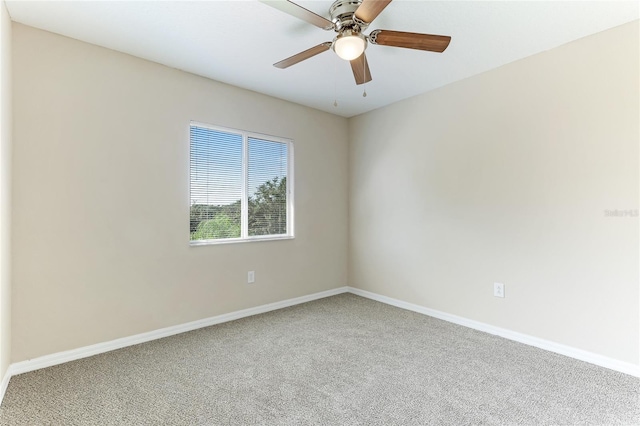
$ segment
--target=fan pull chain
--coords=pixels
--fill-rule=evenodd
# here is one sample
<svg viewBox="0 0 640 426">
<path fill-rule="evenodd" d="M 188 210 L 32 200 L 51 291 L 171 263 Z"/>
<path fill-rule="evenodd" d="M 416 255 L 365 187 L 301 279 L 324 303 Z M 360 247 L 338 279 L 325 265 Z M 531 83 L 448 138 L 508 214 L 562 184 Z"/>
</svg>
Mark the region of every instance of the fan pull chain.
<svg viewBox="0 0 640 426">
<path fill-rule="evenodd" d="M 363 71 L 364 79 L 363 92 L 362 96 L 365 97 L 367 97 L 366 86 L 367 76 L 366 72 L 367 66 L 367 59 L 363 51 Z"/>
</svg>

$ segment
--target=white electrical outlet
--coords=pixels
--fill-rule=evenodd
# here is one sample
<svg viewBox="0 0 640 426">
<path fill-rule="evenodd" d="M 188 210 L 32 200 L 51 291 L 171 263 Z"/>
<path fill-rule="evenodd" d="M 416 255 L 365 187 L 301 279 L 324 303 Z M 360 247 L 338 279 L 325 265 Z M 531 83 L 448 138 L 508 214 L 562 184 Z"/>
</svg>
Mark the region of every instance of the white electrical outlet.
<svg viewBox="0 0 640 426">
<path fill-rule="evenodd" d="M 504 284 L 502 283 L 494 283 L 494 296 L 497 297 L 504 298 L 505 296 Z"/>
<path fill-rule="evenodd" d="M 255 271 L 248 271 L 247 282 L 250 283 L 254 283 L 255 281 Z"/>
</svg>

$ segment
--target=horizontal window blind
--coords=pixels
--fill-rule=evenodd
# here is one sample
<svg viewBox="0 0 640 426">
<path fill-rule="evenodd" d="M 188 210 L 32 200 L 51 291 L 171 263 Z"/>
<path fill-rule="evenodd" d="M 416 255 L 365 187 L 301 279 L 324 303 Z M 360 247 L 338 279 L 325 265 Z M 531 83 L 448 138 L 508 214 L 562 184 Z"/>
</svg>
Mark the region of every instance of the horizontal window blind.
<svg viewBox="0 0 640 426">
<path fill-rule="evenodd" d="M 191 200 L 190 223 L 190 240 L 204 240 L 234 238 L 241 238 L 241 215 L 243 176 L 243 138 L 241 134 L 228 133 L 201 127 L 191 126 L 190 135 L 191 142 L 190 159 L 191 190 L 190 195 Z"/>
<path fill-rule="evenodd" d="M 249 236 L 268 235 L 281 235 L 287 233 L 287 164 L 288 152 L 286 143 L 269 141 L 249 137 L 248 142 L 248 192 L 249 196 L 248 203 L 248 232 Z"/>
<path fill-rule="evenodd" d="M 227 239 L 239 240 L 289 236 L 293 235 L 292 216 L 292 186 L 290 169 L 292 152 L 291 143 L 274 137 L 249 134 L 245 132 L 221 129 L 192 123 L 190 127 L 190 242 L 204 243 Z"/>
</svg>

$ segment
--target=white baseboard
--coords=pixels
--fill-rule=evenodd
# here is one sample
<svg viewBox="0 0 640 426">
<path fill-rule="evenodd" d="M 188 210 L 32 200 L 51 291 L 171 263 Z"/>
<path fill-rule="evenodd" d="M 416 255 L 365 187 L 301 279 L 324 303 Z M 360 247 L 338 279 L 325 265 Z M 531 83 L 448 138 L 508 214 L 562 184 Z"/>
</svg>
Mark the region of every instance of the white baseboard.
<svg viewBox="0 0 640 426">
<path fill-rule="evenodd" d="M 287 307 L 347 292 L 347 286 L 330 290 L 246 309 L 195 321 L 135 335 L 66 351 L 56 353 L 32 359 L 11 364 L 6 375 L 12 376 L 40 369 L 130 346 L 206 327 Z M 9 379 L 6 379 L 8 385 Z"/>
<path fill-rule="evenodd" d="M 0 383 L 0 404 L 3 399 L 11 377 L 20 374 L 56 365 L 169 336 L 280 309 L 347 292 L 394 306 L 423 314 L 529 345 L 638 377 L 640 377 L 640 366 L 624 362 L 597 354 L 487 324 L 413 304 L 353 287 L 342 287 L 330 290 L 233 312 L 187 323 L 75 349 L 52 354 L 11 364 Z"/>
<path fill-rule="evenodd" d="M 347 287 L 350 293 L 397 307 L 412 311 L 498 336 L 583 361 L 640 378 L 640 365 L 632 364 L 601 355 L 543 339 L 476 321 L 410 303 L 353 287 Z"/>
<path fill-rule="evenodd" d="M 0 404 L 3 400 L 11 377 L 12 377 L 11 366 L 9 366 L 9 367 L 2 378 L 2 380 L 0 384 Z"/>
</svg>

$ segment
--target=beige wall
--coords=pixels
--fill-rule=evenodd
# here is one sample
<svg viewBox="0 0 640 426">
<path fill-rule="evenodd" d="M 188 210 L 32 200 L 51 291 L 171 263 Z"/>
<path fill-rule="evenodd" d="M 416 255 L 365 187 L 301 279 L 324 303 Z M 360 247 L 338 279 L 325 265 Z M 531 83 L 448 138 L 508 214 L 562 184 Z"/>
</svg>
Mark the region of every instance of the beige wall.
<svg viewBox="0 0 640 426">
<path fill-rule="evenodd" d="M 350 284 L 366 290 L 460 316 L 568 345 L 634 364 L 639 362 L 639 218 L 605 216 L 605 209 L 639 209 L 639 33 L 636 21 L 352 119 L 350 123 Z M 500 300 L 492 295 L 494 281 L 506 284 L 506 298 Z"/>
<path fill-rule="evenodd" d="M 11 187 L 12 123 L 12 83 L 11 79 L 12 71 L 12 24 L 7 10 L 4 1 L 0 1 L 0 378 L 4 377 L 10 362 L 11 344 Z"/>
<path fill-rule="evenodd" d="M 347 133 L 346 119 L 188 74 L 174 69 L 18 24 L 14 24 L 14 244 L 13 345 L 12 358 L 14 362 L 255 306 L 347 285 Z M 191 120 L 292 138 L 295 146 L 296 238 L 292 240 L 197 247 L 188 246 L 189 178 L 188 124 Z M 247 270 L 256 270 L 256 284 L 246 285 Z"/>
</svg>

